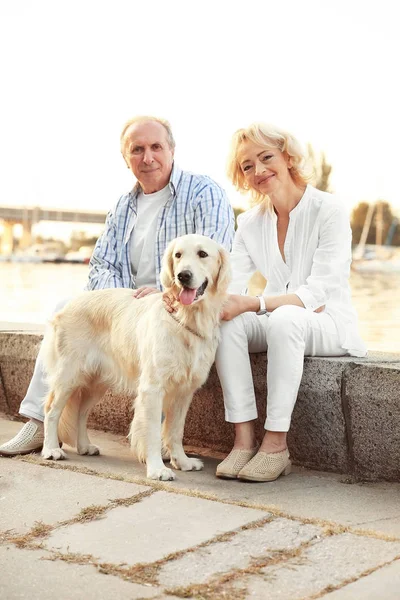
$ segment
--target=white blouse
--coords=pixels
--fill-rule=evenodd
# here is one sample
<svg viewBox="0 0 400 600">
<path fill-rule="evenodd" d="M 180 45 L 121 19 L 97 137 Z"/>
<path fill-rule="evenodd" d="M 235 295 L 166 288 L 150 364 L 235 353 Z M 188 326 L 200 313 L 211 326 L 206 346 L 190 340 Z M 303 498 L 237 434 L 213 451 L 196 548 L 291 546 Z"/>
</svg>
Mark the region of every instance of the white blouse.
<svg viewBox="0 0 400 600">
<path fill-rule="evenodd" d="M 351 258 L 351 230 L 348 215 L 342 203 L 333 195 L 316 189 L 308 185 L 299 203 L 289 214 L 289 223 L 284 246 L 284 262 L 279 249 L 277 231 L 277 217 L 274 211 L 263 212 L 259 205 L 238 216 L 238 226 L 231 255 L 231 261 L 233 277 L 229 293 L 242 293 L 253 273 L 257 270 L 268 280 L 263 295 L 272 296 L 294 293 L 299 297 L 307 310 L 312 311 L 325 304 L 325 312 L 332 316 L 338 330 L 341 346 L 354 356 L 366 356 L 367 349 L 358 332 L 357 316 L 351 304 L 351 295 L 349 281 Z"/>
</svg>

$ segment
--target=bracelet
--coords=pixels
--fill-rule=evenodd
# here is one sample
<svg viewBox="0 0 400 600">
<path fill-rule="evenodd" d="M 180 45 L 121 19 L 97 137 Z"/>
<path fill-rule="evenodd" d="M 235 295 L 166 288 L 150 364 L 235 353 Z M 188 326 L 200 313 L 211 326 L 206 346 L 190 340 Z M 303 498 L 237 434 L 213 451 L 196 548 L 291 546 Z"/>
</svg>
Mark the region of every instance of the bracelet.
<svg viewBox="0 0 400 600">
<path fill-rule="evenodd" d="M 259 300 L 260 304 L 260 309 L 255 313 L 260 316 L 262 315 L 265 315 L 267 312 L 266 306 L 265 299 L 263 295 L 258 295 L 256 296 Z"/>
</svg>

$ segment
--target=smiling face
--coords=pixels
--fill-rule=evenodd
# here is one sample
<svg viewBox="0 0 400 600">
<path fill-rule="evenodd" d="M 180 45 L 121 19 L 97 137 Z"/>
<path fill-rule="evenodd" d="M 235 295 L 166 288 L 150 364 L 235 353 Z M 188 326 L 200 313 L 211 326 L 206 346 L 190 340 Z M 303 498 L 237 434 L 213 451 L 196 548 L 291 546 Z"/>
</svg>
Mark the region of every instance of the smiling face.
<svg viewBox="0 0 400 600">
<path fill-rule="evenodd" d="M 275 193 L 293 182 L 290 174 L 291 160 L 286 154 L 275 148 L 259 145 L 249 140 L 246 140 L 241 143 L 237 157 L 242 172 L 249 187 L 264 195 L 270 195 Z"/>
<path fill-rule="evenodd" d="M 174 153 L 169 144 L 166 129 L 162 124 L 155 121 L 133 123 L 127 130 L 125 134 L 125 142 L 123 155 L 127 164 L 139 182 L 145 194 L 153 193 L 162 189 L 168 184 L 172 169 Z"/>
<path fill-rule="evenodd" d="M 203 299 L 206 293 L 225 293 L 229 277 L 229 259 L 225 250 L 216 242 L 205 236 L 194 234 L 189 234 L 173 240 L 168 247 L 164 256 L 161 281 L 165 288 L 175 288 L 175 293 L 182 305 L 190 305 Z"/>
</svg>

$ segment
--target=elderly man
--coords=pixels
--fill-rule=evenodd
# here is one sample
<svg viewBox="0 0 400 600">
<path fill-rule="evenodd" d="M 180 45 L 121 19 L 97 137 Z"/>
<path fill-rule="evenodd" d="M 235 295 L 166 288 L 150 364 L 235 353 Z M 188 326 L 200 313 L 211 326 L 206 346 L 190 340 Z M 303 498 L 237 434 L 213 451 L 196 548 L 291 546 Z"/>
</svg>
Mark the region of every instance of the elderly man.
<svg viewBox="0 0 400 600">
<path fill-rule="evenodd" d="M 197 233 L 209 236 L 230 250 L 234 232 L 234 218 L 232 209 L 224 191 L 209 177 L 182 171 L 174 162 L 175 143 L 169 123 L 162 119 L 140 115 L 127 122 L 121 133 L 121 152 L 128 167 L 138 180 L 133 190 L 122 196 L 107 216 L 105 230 L 97 242 L 91 259 L 87 290 L 122 287 L 134 288 L 133 296 L 139 298 L 161 290 L 160 277 L 162 255 L 169 242 L 176 237 L 190 233 Z M 45 376 L 39 354 L 32 379 L 26 395 L 20 406 L 20 414 L 30 419 L 13 439 L 0 446 L 0 455 L 11 456 L 41 450 L 44 438 L 43 423 L 43 403 L 46 393 Z M 55 309 L 60 310 L 68 300 L 64 300 Z"/>
</svg>

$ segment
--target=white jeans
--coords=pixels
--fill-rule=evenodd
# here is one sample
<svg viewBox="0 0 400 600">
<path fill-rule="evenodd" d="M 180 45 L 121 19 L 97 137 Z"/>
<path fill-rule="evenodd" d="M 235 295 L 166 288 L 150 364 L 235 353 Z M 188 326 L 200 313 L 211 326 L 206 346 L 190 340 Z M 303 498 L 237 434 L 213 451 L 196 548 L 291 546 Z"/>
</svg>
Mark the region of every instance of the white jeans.
<svg viewBox="0 0 400 600">
<path fill-rule="evenodd" d="M 257 418 L 257 411 L 249 353 L 268 352 L 267 381 L 268 394 L 267 401 L 267 416 L 264 428 L 271 431 L 288 431 L 303 372 L 304 356 L 339 356 L 348 353 L 341 346 L 334 321 L 328 314 L 312 312 L 300 307 L 287 305 L 278 308 L 269 315 L 258 316 L 254 313 L 246 312 L 230 321 L 222 322 L 221 339 L 216 356 L 216 366 L 223 392 L 225 407 L 225 417 L 228 422 L 237 423 L 249 421 Z"/>
<path fill-rule="evenodd" d="M 46 375 L 41 357 L 41 350 L 40 350 L 36 360 L 34 371 L 32 378 L 25 397 L 21 403 L 19 412 L 22 416 L 39 420 L 44 422 L 44 403 L 48 390 L 46 382 Z M 72 297 L 68 297 L 67 299 L 63 299 L 57 304 L 53 313 L 54 314 L 61 310 Z"/>
</svg>

